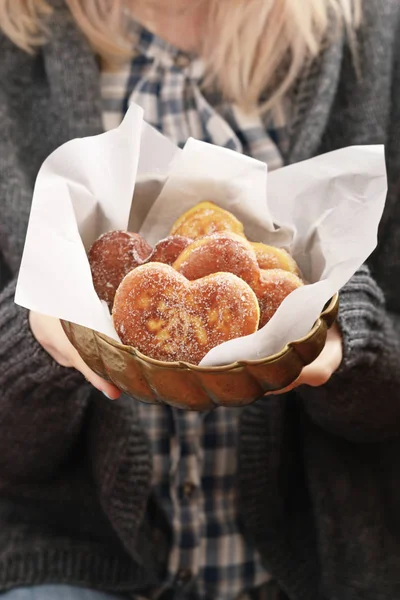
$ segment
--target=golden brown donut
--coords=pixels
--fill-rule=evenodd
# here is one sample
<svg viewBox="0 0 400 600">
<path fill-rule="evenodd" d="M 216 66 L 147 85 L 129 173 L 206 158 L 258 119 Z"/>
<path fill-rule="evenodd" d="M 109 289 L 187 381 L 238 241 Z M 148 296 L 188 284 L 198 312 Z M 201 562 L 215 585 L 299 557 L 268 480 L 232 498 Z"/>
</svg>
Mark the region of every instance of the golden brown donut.
<svg viewBox="0 0 400 600">
<path fill-rule="evenodd" d="M 159 241 L 154 247 L 153 251 L 145 262 L 160 262 L 166 264 L 172 265 L 183 251 L 188 246 L 194 241 L 183 236 L 173 235 Z"/>
<path fill-rule="evenodd" d="M 282 269 L 294 273 L 298 275 L 299 273 L 298 265 L 288 252 L 283 249 L 261 243 L 252 242 L 251 244 L 255 252 L 260 269 Z"/>
<path fill-rule="evenodd" d="M 188 211 L 183 214 L 174 224 L 171 230 L 171 235 L 181 235 L 196 240 L 202 237 L 210 235 L 214 233 L 228 231 L 244 236 L 244 231 L 242 223 L 229 212 L 219 207 L 211 202 L 206 201 L 198 204 Z"/>
<path fill-rule="evenodd" d="M 113 309 L 113 319 L 115 328 L 123 343 L 134 347 L 148 357 L 163 361 L 184 361 L 197 365 L 212 348 L 228 340 L 253 333 L 257 330 L 259 321 L 259 308 L 257 298 L 249 286 L 241 279 L 230 273 L 215 273 L 192 283 L 170 266 L 162 263 L 148 263 L 133 270 L 123 280 L 116 293 Z"/>
<path fill-rule="evenodd" d="M 201 238 L 188 246 L 180 255 L 173 265 L 175 269 L 185 276 L 188 280 L 195 280 L 217 272 L 228 272 L 236 275 L 248 283 L 251 287 L 255 286 L 259 278 L 259 269 L 255 253 L 251 245 L 245 238 L 229 232 L 224 232 Z"/>
<path fill-rule="evenodd" d="M 111 231 L 99 237 L 94 243 L 90 249 L 88 256 L 94 287 L 100 299 L 106 301 L 111 310 L 116 291 L 120 283 L 127 273 L 142 263 L 149 255 L 152 251 L 152 247 L 138 234 L 124 231 Z"/>
<path fill-rule="evenodd" d="M 259 328 L 263 327 L 270 320 L 286 297 L 296 289 L 304 285 L 303 281 L 295 274 L 281 269 L 260 270 L 260 279 L 259 283 L 254 289 L 259 302 L 260 310 L 260 321 Z"/>
</svg>

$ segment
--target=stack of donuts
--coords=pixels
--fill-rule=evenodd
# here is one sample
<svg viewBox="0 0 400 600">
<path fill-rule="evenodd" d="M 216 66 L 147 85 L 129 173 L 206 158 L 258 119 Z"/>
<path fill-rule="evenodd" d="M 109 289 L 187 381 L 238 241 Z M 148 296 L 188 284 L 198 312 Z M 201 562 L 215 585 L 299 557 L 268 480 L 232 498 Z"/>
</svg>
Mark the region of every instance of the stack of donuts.
<svg viewBox="0 0 400 600">
<path fill-rule="evenodd" d="M 160 241 L 152 248 L 139 234 L 123 231 L 113 231 L 103 234 L 88 251 L 94 287 L 100 299 L 107 303 L 111 311 L 115 328 L 123 344 L 134 347 L 147 357 L 162 361 L 184 361 L 197 365 L 211 349 L 228 340 L 254 333 L 269 321 L 285 298 L 293 291 L 303 285 L 296 262 L 285 250 L 260 243 L 251 242 L 246 239 L 243 226 L 233 215 L 210 202 L 202 202 L 181 216 L 173 226 L 168 237 Z"/>
</svg>

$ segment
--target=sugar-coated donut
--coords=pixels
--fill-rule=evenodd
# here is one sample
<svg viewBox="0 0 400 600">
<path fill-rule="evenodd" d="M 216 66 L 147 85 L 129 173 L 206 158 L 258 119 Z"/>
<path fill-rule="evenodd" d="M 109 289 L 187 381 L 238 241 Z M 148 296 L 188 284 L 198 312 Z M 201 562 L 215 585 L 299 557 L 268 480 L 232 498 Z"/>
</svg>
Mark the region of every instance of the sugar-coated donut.
<svg viewBox="0 0 400 600">
<path fill-rule="evenodd" d="M 201 238 L 189 245 L 180 255 L 173 265 L 175 269 L 185 276 L 188 280 L 195 280 L 217 272 L 227 272 L 232 273 L 244 280 L 252 287 L 256 284 L 259 278 L 259 269 L 255 253 L 250 243 L 245 238 L 231 232 L 224 232 Z"/>
<path fill-rule="evenodd" d="M 88 256 L 94 287 L 100 299 L 106 301 L 111 310 L 116 291 L 120 283 L 127 273 L 139 265 L 149 256 L 152 251 L 152 247 L 138 234 L 124 231 L 111 231 L 99 237 L 94 243 L 90 249 Z"/>
<path fill-rule="evenodd" d="M 242 223 L 233 215 L 229 212 L 208 201 L 206 202 L 201 202 L 185 213 L 175 222 L 171 230 L 171 235 L 181 235 L 195 240 L 218 232 L 229 231 L 244 236 L 244 231 Z"/>
<path fill-rule="evenodd" d="M 296 289 L 304 285 L 303 281 L 295 274 L 281 269 L 260 270 L 260 279 L 259 283 L 254 290 L 258 299 L 260 308 L 260 319 L 259 328 L 263 327 L 270 320 L 286 297 Z"/>
<path fill-rule="evenodd" d="M 154 262 L 140 266 L 129 273 L 123 280 L 116 293 L 113 309 L 113 319 L 115 328 L 123 343 L 134 347 L 148 357 L 163 361 L 184 361 L 197 365 L 213 347 L 231 339 L 251 334 L 257 330 L 259 322 L 259 307 L 257 299 L 251 288 L 241 279 L 230 273 L 216 273 L 195 281 L 191 282 L 169 265 Z"/>
<path fill-rule="evenodd" d="M 293 258 L 286 250 L 261 243 L 252 242 L 251 244 L 255 252 L 260 269 L 266 270 L 269 269 L 282 269 L 299 275 L 299 271 L 298 266 Z"/>
<path fill-rule="evenodd" d="M 153 251 L 145 262 L 159 262 L 171 265 L 176 261 L 179 256 L 185 249 L 188 246 L 193 242 L 193 240 L 183 236 L 173 235 L 159 241 L 154 247 Z"/>
</svg>

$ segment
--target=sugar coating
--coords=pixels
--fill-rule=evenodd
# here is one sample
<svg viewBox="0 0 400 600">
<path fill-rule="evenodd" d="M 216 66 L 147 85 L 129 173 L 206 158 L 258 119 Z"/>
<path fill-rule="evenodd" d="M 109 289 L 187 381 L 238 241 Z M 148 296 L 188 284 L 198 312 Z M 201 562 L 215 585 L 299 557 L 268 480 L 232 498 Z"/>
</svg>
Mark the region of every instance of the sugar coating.
<svg viewBox="0 0 400 600">
<path fill-rule="evenodd" d="M 158 242 L 154 247 L 153 251 L 145 262 L 159 262 L 171 265 L 175 262 L 180 255 L 193 241 L 192 239 L 177 235 L 172 235 Z"/>
<path fill-rule="evenodd" d="M 94 287 L 99 297 L 107 303 L 111 309 L 116 291 L 120 283 L 127 273 L 142 263 L 149 255 L 152 251 L 152 247 L 138 234 L 124 231 L 111 231 L 104 234 L 97 239 L 92 246 L 89 252 L 88 258 L 91 269 Z"/>
<path fill-rule="evenodd" d="M 113 308 L 114 325 L 123 343 L 133 346 L 149 357 L 164 361 L 185 361 L 197 365 L 211 349 L 231 339 L 251 334 L 268 322 L 285 298 L 293 291 L 304 284 L 298 276 L 300 272 L 295 261 L 285 250 L 259 243 L 249 242 L 244 235 L 243 225 L 230 213 L 209 202 L 203 202 L 186 213 L 177 221 L 172 229 L 173 234 L 157 243 L 153 250 L 139 234 L 117 231 L 105 233 L 93 245 L 89 253 L 94 285 L 99 296 Z"/>
<path fill-rule="evenodd" d="M 196 365 L 214 347 L 230 339 L 254 333 L 258 327 L 260 313 L 257 298 L 249 286 L 242 280 L 230 273 L 216 273 L 192 282 L 176 271 L 171 266 L 159 263 L 149 263 L 135 269 L 126 276 L 118 289 L 115 299 L 113 311 L 114 325 L 124 344 L 133 346 L 148 357 L 164 361 L 185 361 Z"/>
<path fill-rule="evenodd" d="M 261 243 L 250 243 L 255 252 L 258 264 L 261 269 L 282 269 L 298 275 L 299 271 L 298 266 L 295 261 L 287 251 L 283 249 Z"/>
<path fill-rule="evenodd" d="M 304 285 L 303 281 L 295 274 L 281 269 L 260 270 L 260 281 L 255 291 L 260 307 L 260 321 L 259 328 L 263 327 L 270 320 L 286 297 L 296 289 Z"/>
<path fill-rule="evenodd" d="M 226 272 L 233 273 L 245 281 L 252 287 L 256 284 L 259 278 L 259 268 L 255 252 L 250 243 L 244 238 L 230 232 L 224 232 L 202 238 L 194 242 L 185 249 L 174 264 L 174 268 L 190 280 L 198 279 L 217 272 Z"/>
</svg>

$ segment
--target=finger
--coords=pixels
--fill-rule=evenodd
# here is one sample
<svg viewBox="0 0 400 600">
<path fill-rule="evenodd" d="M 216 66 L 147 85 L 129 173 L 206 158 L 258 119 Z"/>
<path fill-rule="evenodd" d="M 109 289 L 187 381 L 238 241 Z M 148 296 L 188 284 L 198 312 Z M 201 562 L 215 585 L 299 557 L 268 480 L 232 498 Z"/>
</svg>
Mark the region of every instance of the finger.
<svg viewBox="0 0 400 600">
<path fill-rule="evenodd" d="M 342 349 L 341 344 L 337 344 L 335 339 L 329 337 L 325 347 L 317 359 L 312 363 L 304 368 L 298 378 L 290 385 L 280 390 L 269 392 L 264 395 L 281 395 L 289 392 L 302 385 L 307 385 L 313 387 L 319 387 L 326 384 L 331 379 L 332 375 L 340 366 L 342 359 Z"/>
<path fill-rule="evenodd" d="M 340 366 L 343 356 L 343 351 L 340 330 L 335 324 L 328 333 L 326 344 L 318 358 L 312 363 L 304 368 L 298 378 L 290 385 L 280 390 L 265 393 L 265 396 L 285 394 L 302 385 L 307 385 L 313 387 L 319 387 L 327 383 Z"/>
<path fill-rule="evenodd" d="M 77 351 L 70 342 L 62 329 L 61 325 L 58 320 L 54 319 L 53 328 L 58 331 L 59 335 L 58 344 L 57 348 L 52 344 L 47 343 L 46 350 L 58 364 L 64 367 L 76 369 L 82 373 L 88 382 L 111 399 L 118 399 L 121 394 L 120 390 L 115 386 L 96 374 L 82 359 Z"/>
<path fill-rule="evenodd" d="M 299 383 L 298 382 L 299 378 L 293 382 L 293 383 L 286 387 L 279 390 L 268 392 L 264 394 L 265 396 L 278 395 L 282 395 L 287 393 L 298 387 Z"/>
<path fill-rule="evenodd" d="M 79 355 L 74 362 L 74 367 L 82 373 L 88 382 L 111 399 L 117 399 L 121 396 L 121 391 L 114 385 L 108 382 L 93 371 L 87 365 L 81 358 Z"/>
<path fill-rule="evenodd" d="M 120 397 L 121 393 L 118 388 L 101 377 L 94 372 L 90 368 L 81 357 L 76 349 L 68 339 L 59 321 L 58 323 L 63 342 L 61 346 L 63 353 L 63 357 L 61 353 L 57 360 L 61 365 L 68 367 L 73 367 L 82 373 L 88 382 L 89 382 L 97 389 L 102 392 L 111 399 L 116 399 Z"/>
<path fill-rule="evenodd" d="M 114 385 L 110 383 L 95 373 L 83 360 L 80 356 L 78 352 L 74 348 L 74 355 L 72 359 L 73 364 L 72 366 L 83 374 L 87 381 L 97 389 L 102 392 L 111 399 L 117 399 L 121 396 L 121 391 Z"/>
<path fill-rule="evenodd" d="M 296 382 L 297 386 L 305 384 L 314 387 L 318 387 L 327 383 L 340 366 L 343 357 L 341 344 L 332 343 L 328 342 L 326 347 L 318 359 L 303 369 L 301 374 Z"/>
<path fill-rule="evenodd" d="M 318 387 L 324 385 L 328 382 L 332 375 L 335 369 L 328 363 L 323 364 L 322 361 L 315 365 L 314 364 L 304 368 L 300 376 L 296 381 L 296 387 L 303 385 L 308 385 L 312 387 Z"/>
<path fill-rule="evenodd" d="M 313 387 L 319 387 L 327 383 L 331 377 L 333 372 L 331 365 L 325 363 L 321 360 L 319 360 L 306 367 L 304 367 L 299 377 L 291 384 L 283 389 L 267 393 L 266 395 L 281 395 L 289 392 L 302 385 L 307 385 Z"/>
</svg>

